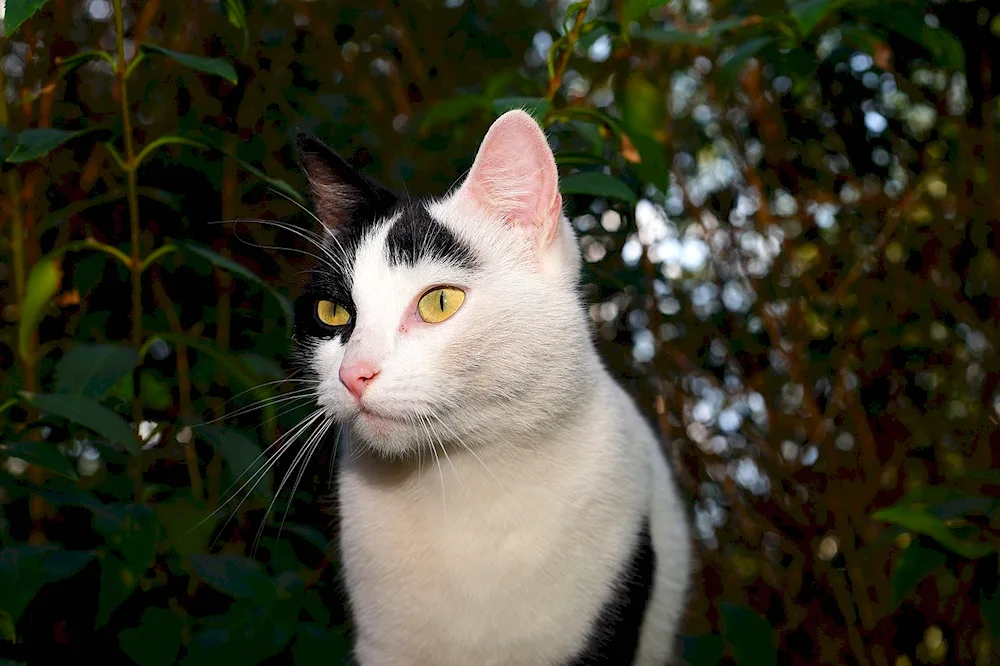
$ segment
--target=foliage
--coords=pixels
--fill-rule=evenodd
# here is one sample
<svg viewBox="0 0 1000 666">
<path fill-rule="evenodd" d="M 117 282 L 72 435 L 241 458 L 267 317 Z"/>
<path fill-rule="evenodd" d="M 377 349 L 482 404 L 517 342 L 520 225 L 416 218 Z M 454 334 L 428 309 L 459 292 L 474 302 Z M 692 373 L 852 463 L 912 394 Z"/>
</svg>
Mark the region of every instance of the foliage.
<svg viewBox="0 0 1000 666">
<path fill-rule="evenodd" d="M 692 504 L 701 565 L 686 625 L 685 656 L 689 664 L 989 664 L 1000 651 L 1000 443 L 998 123 L 996 59 L 1000 18 L 987 0 L 624 0 L 620 2 L 416 3 L 219 2 L 179 11 L 161 2 L 7 0 L 0 68 L 0 301 L 0 658 L 46 663 L 91 649 L 113 663 L 326 662 L 346 657 L 352 632 L 336 586 L 336 554 L 323 510 L 335 435 L 313 457 L 302 444 L 309 422 L 309 391 L 286 372 L 291 301 L 311 260 L 298 234 L 311 228 L 289 138 L 292 129 L 316 132 L 368 172 L 410 192 L 440 194 L 467 166 L 489 121 L 509 108 L 527 108 L 546 127 L 562 170 L 566 210 L 581 237 L 591 311 L 606 361 L 656 419 Z"/>
</svg>

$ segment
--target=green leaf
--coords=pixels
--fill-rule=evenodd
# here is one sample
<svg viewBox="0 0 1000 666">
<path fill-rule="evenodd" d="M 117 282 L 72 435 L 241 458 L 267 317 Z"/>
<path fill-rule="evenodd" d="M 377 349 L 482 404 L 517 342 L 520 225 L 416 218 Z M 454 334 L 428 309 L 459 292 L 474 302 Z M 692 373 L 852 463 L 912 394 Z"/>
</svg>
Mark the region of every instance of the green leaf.
<svg viewBox="0 0 1000 666">
<path fill-rule="evenodd" d="M 957 536 L 945 522 L 923 509 L 912 507 L 896 505 L 877 511 L 873 515 L 874 519 L 896 524 L 908 530 L 929 536 L 934 539 L 944 547 L 964 557 L 972 559 L 985 556 L 995 551 L 988 543 L 966 540 Z"/>
<path fill-rule="evenodd" d="M 766 619 L 748 607 L 735 605 L 724 601 L 720 608 L 723 621 L 723 635 L 725 642 L 732 646 L 733 657 L 740 666 L 776 666 L 778 658 L 774 631 Z"/>
<path fill-rule="evenodd" d="M 989 626 L 994 641 L 1000 641 L 1000 583 L 997 587 L 991 594 L 983 593 L 980 602 L 981 610 Z"/>
<path fill-rule="evenodd" d="M 42 410 L 64 418 L 92 430 L 120 446 L 134 455 L 138 454 L 139 450 L 136 436 L 125 422 L 113 412 L 95 401 L 83 396 L 68 394 L 34 394 L 22 393 L 32 404 Z"/>
<path fill-rule="evenodd" d="M 61 285 L 62 273 L 58 260 L 54 258 L 42 258 L 30 271 L 27 282 L 24 300 L 20 314 L 18 336 L 18 349 L 22 358 L 29 358 L 31 351 L 29 347 L 31 335 L 43 318 L 45 309 L 51 299 L 58 291 Z"/>
<path fill-rule="evenodd" d="M 459 95 L 441 101 L 433 105 L 422 118 L 419 125 L 421 134 L 425 133 L 431 128 L 437 125 L 444 124 L 450 125 L 466 119 L 474 113 L 492 108 L 488 99 L 482 95 Z"/>
<path fill-rule="evenodd" d="M 5 35 L 9 38 L 24 22 L 38 11 L 45 4 L 46 0 L 6 0 L 3 22 Z"/>
<path fill-rule="evenodd" d="M 670 46 L 683 45 L 709 47 L 712 43 L 712 36 L 706 31 L 697 32 L 686 29 L 682 30 L 671 26 L 661 28 L 641 30 L 635 33 L 633 37 L 639 39 Z"/>
<path fill-rule="evenodd" d="M 727 89 L 733 86 L 739 73 L 749 60 L 760 52 L 765 47 L 775 42 L 775 38 L 767 37 L 759 37 L 747 41 L 734 51 L 726 61 L 719 69 L 717 74 L 720 86 Z"/>
<path fill-rule="evenodd" d="M 623 130 L 639 153 L 641 159 L 639 163 L 631 164 L 631 168 L 638 174 L 643 181 L 653 184 L 662 192 L 666 192 L 669 187 L 670 167 L 664 147 L 650 135 L 636 128 L 631 127 L 622 123 Z"/>
<path fill-rule="evenodd" d="M 843 3 L 836 0 L 799 0 L 790 3 L 789 12 L 799 28 L 800 34 L 804 37 L 808 37 L 820 22 Z"/>
<path fill-rule="evenodd" d="M 168 666 L 175 663 L 182 642 L 183 621 L 171 611 L 161 608 L 151 607 L 146 610 L 138 627 L 124 630 L 120 635 L 119 643 L 123 651 L 138 664 L 145 666 Z"/>
<path fill-rule="evenodd" d="M 56 365 L 57 384 L 55 389 L 59 393 L 73 393 L 96 399 L 104 397 L 112 386 L 133 371 L 139 360 L 138 352 L 133 348 L 120 345 L 104 345 L 82 344 L 74 347 L 65 354 Z"/>
<path fill-rule="evenodd" d="M 243 0 L 222 0 L 222 7 L 230 24 L 242 31 L 243 37 L 243 50 L 244 52 L 248 49 L 249 33 L 246 18 L 246 11 Z"/>
<path fill-rule="evenodd" d="M 331 543 L 329 538 L 316 528 L 298 524 L 285 524 L 285 532 L 297 535 L 320 551 L 320 553 L 326 554 L 330 547 Z"/>
<path fill-rule="evenodd" d="M 642 76 L 637 74 L 628 77 L 621 102 L 623 117 L 623 124 L 649 135 L 653 135 L 664 126 L 665 120 L 669 115 L 666 109 L 663 90 Z"/>
<path fill-rule="evenodd" d="M 936 549 L 924 546 L 917 540 L 910 544 L 899 557 L 896 569 L 892 577 L 893 602 L 896 606 L 908 594 L 933 570 L 944 563 L 947 558 L 946 554 Z"/>
<path fill-rule="evenodd" d="M 301 622 L 293 650 L 294 666 L 326 666 L 332 663 L 342 663 L 350 656 L 351 646 L 343 627 L 330 627 L 310 622 Z"/>
<path fill-rule="evenodd" d="M 633 21 L 638 21 L 646 17 L 651 9 L 669 4 L 670 0 L 626 0 L 621 4 L 620 15 L 621 24 L 625 29 Z"/>
<path fill-rule="evenodd" d="M 119 607 L 132 593 L 136 586 L 137 580 L 135 575 L 121 559 L 114 555 L 108 554 L 101 560 L 101 586 L 99 594 L 98 610 L 95 619 L 94 629 L 98 629 L 107 623 L 115 609 Z"/>
<path fill-rule="evenodd" d="M 228 553 L 230 554 L 192 555 L 188 558 L 192 569 L 207 583 L 222 592 L 235 598 L 246 598 L 257 604 L 266 606 L 272 604 L 276 598 L 276 588 L 259 563 L 244 556 Z"/>
<path fill-rule="evenodd" d="M 683 652 L 684 662 L 689 666 L 716 666 L 722 661 L 725 649 L 724 642 L 721 636 L 714 634 L 696 636 L 683 636 Z"/>
<path fill-rule="evenodd" d="M 14 442 L 6 441 L 0 444 L 0 455 L 19 458 L 39 467 L 46 469 L 65 478 L 75 481 L 78 477 L 71 461 L 53 444 L 43 441 L 36 441 Z"/>
<path fill-rule="evenodd" d="M 108 546 L 118 552 L 126 563 L 142 575 L 153 562 L 160 533 L 160 525 L 151 507 L 127 503 L 111 503 L 93 509 L 96 531 L 103 535 Z"/>
<path fill-rule="evenodd" d="M 590 172 L 588 173 L 579 173 L 562 178 L 560 182 L 560 191 L 564 194 L 580 194 L 592 196 L 619 199 L 634 205 L 638 201 L 635 193 L 626 185 L 612 176 L 598 172 Z"/>
<path fill-rule="evenodd" d="M 67 578 L 78 572 L 95 557 L 95 553 L 86 551 L 69 551 L 50 546 L 39 546 L 22 544 L 0 549 L 0 590 L 4 591 L 0 599 L 0 613 L 5 612 L 12 618 L 12 623 L 16 623 L 32 599 L 43 585 Z"/>
<path fill-rule="evenodd" d="M 37 159 L 47 154 L 65 143 L 86 133 L 86 130 L 80 131 L 70 131 L 54 128 L 35 128 L 21 131 L 17 136 L 17 142 L 5 161 L 12 163 L 21 163 Z"/>
<path fill-rule="evenodd" d="M 227 462 L 233 477 L 233 486 L 231 490 L 240 492 L 244 497 L 250 492 L 265 500 L 271 498 L 271 478 L 269 472 L 255 478 L 266 462 L 266 456 L 262 455 L 261 447 L 255 442 L 247 438 L 237 431 L 229 428 L 207 425 L 194 427 L 195 432 L 220 453 Z M 256 479 L 240 491 L 241 487 L 252 479 Z"/>
<path fill-rule="evenodd" d="M 161 55 L 172 59 L 194 70 L 222 78 L 235 85 L 238 81 L 237 73 L 231 63 L 221 59 L 196 56 L 175 51 L 151 44 L 142 44 L 141 49 L 145 55 Z"/>
<path fill-rule="evenodd" d="M 965 52 L 961 41 L 954 34 L 942 27 L 932 27 L 925 22 L 925 10 L 922 4 L 910 6 L 898 3 L 876 3 L 866 4 L 857 12 L 860 16 L 880 25 L 885 29 L 900 35 L 928 51 L 932 56 L 936 64 L 958 71 L 965 71 Z"/>
<path fill-rule="evenodd" d="M 108 63 L 113 69 L 115 62 L 111 55 L 104 51 L 96 50 L 83 50 L 71 56 L 59 60 L 60 69 L 59 75 L 64 76 L 76 69 L 88 61 L 94 59 L 101 59 Z"/>
<path fill-rule="evenodd" d="M 531 115 L 538 121 L 545 117 L 551 107 L 551 102 L 544 98 L 518 97 L 510 97 L 496 99 L 492 101 L 492 108 L 497 117 L 508 111 L 515 109 L 523 110 Z"/>
<path fill-rule="evenodd" d="M 175 494 L 169 500 L 155 504 L 155 510 L 160 522 L 163 526 L 172 547 L 181 555 L 189 555 L 204 552 L 217 523 L 217 517 L 209 514 L 204 503 L 189 496 L 179 496 Z"/>
<path fill-rule="evenodd" d="M 207 260 L 212 264 L 244 279 L 264 289 L 273 296 L 280 306 L 286 321 L 286 328 L 290 331 L 294 316 L 291 302 L 273 287 L 243 265 L 219 254 L 205 246 L 194 242 L 190 241 L 179 244 L 182 250 Z"/>
</svg>

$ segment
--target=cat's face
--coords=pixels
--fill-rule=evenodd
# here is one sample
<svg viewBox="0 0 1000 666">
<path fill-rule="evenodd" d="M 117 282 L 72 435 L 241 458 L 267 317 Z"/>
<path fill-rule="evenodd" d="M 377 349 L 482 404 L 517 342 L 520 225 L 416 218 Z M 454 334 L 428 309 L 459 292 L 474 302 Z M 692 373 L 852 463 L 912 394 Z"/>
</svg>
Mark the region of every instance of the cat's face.
<svg viewBox="0 0 1000 666">
<path fill-rule="evenodd" d="M 528 114 L 512 111 L 496 121 L 484 140 L 468 178 L 450 195 L 437 201 L 400 199 L 362 176 L 313 139 L 300 139 L 299 152 L 312 186 L 317 217 L 323 222 L 323 248 L 309 285 L 296 305 L 296 337 L 304 369 L 319 380 L 317 401 L 330 416 L 349 427 L 352 441 L 383 455 L 400 456 L 445 445 L 470 447 L 507 438 L 531 436 L 553 426 L 581 390 L 577 374 L 590 341 L 577 294 L 579 255 L 571 227 L 562 217 L 555 162 L 542 132 Z"/>
</svg>

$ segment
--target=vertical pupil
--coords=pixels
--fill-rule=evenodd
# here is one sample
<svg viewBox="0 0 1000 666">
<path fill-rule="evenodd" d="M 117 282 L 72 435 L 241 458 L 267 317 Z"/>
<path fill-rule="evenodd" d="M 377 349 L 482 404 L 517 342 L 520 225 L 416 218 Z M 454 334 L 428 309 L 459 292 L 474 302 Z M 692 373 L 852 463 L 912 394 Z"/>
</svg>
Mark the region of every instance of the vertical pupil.
<svg viewBox="0 0 1000 666">
<path fill-rule="evenodd" d="M 440 309 L 443 313 L 445 310 L 445 294 L 444 290 L 440 290 Z"/>
</svg>

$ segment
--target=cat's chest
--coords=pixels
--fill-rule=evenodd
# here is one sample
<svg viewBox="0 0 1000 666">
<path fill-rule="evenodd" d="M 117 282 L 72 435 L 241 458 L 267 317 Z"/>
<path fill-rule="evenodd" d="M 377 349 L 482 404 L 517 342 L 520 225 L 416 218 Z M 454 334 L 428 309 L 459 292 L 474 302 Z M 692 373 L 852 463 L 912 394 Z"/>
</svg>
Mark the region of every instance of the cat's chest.
<svg viewBox="0 0 1000 666">
<path fill-rule="evenodd" d="M 348 588 L 360 625 L 380 634 L 387 633 L 409 650 L 425 650 L 434 657 L 428 663 L 489 663 L 498 655 L 521 654 L 519 661 L 499 663 L 557 663 L 580 648 L 604 599 L 603 590 L 620 563 L 619 545 L 629 540 L 630 515 L 607 501 L 608 495 L 594 491 L 601 484 L 568 478 L 550 478 L 547 483 L 502 478 L 502 488 L 489 476 L 463 478 L 465 488 L 447 481 L 447 466 L 442 500 L 440 477 L 435 477 L 439 491 L 416 495 L 387 491 L 347 475 L 340 482 L 343 512 L 340 541 Z M 468 661 L 474 653 L 480 661 Z M 456 654 L 454 662 L 444 656 Z"/>
</svg>

